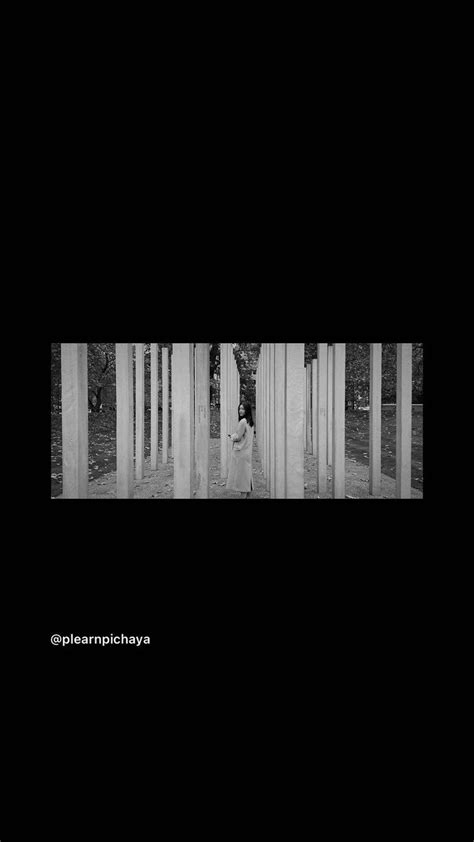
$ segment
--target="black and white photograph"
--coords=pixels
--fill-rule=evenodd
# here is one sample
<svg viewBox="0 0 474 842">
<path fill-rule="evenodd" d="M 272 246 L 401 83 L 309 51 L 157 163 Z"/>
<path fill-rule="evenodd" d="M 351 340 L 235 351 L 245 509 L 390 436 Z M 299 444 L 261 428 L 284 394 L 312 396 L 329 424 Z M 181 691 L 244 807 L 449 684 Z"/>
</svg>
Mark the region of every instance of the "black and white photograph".
<svg viewBox="0 0 474 842">
<path fill-rule="evenodd" d="M 423 343 L 273 343 L 243 342 L 171 343 L 51 343 L 51 500 L 88 499 L 300 500 L 423 499 Z"/>
</svg>

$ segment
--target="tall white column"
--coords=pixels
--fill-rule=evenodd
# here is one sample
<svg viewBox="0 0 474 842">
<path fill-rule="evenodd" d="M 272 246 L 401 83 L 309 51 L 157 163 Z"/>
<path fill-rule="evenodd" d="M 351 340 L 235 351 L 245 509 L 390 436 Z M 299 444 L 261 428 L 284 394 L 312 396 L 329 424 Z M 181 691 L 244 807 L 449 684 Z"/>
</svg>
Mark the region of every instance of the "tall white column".
<svg viewBox="0 0 474 842">
<path fill-rule="evenodd" d="M 170 440 L 170 448 L 171 456 L 174 457 L 173 444 L 173 409 L 172 396 L 170 402 L 170 428 L 169 432 Z M 170 362 L 170 371 L 171 383 L 172 385 L 173 371 L 173 346 L 171 347 Z"/>
<path fill-rule="evenodd" d="M 333 377 L 334 355 L 334 345 L 328 345 L 328 379 L 327 420 L 328 444 L 328 449 L 327 453 L 328 459 L 328 465 L 332 466 L 332 453 L 333 449 L 332 447 L 333 425 Z"/>
<path fill-rule="evenodd" d="M 270 371 L 270 461 L 271 465 L 270 480 L 270 494 L 271 498 L 276 498 L 275 467 L 276 457 L 275 450 L 275 367 L 275 343 L 270 343 L 269 349 Z"/>
<path fill-rule="evenodd" d="M 262 428 L 261 411 L 261 353 L 260 351 L 258 362 L 257 370 L 256 391 L 257 413 L 257 440 L 259 455 L 261 460 L 262 448 L 262 441 L 261 432 Z"/>
<path fill-rule="evenodd" d="M 162 348 L 162 463 L 165 464 L 168 462 L 169 431 L 169 352 L 167 347 Z"/>
<path fill-rule="evenodd" d="M 317 455 L 318 435 L 318 363 L 317 358 L 312 360 L 312 453 L 315 457 Z"/>
<path fill-rule="evenodd" d="M 195 393 L 196 397 L 195 410 L 195 439 L 196 461 L 196 498 L 209 499 L 209 454 L 210 432 L 210 354 L 209 343 L 197 343 L 196 348 L 196 378 Z"/>
<path fill-rule="evenodd" d="M 270 348 L 270 343 L 266 343 L 266 397 L 267 419 L 267 448 L 266 457 L 267 465 L 266 488 L 267 491 L 271 492 L 271 477 L 272 473 L 271 456 L 271 405 L 270 392 L 271 376 L 270 371 L 271 367 Z"/>
<path fill-rule="evenodd" d="M 267 366 L 266 355 L 266 343 L 262 343 L 262 417 L 263 423 L 262 428 L 263 440 L 262 457 L 263 475 L 266 482 L 267 476 L 267 404 L 266 381 L 266 370 Z"/>
<path fill-rule="evenodd" d="M 134 490 L 133 457 L 133 405 L 134 401 L 133 392 L 133 343 L 116 343 L 116 396 L 117 408 L 116 412 L 117 424 L 117 498 L 133 498 Z"/>
<path fill-rule="evenodd" d="M 373 496 L 380 496 L 381 492 L 381 417 L 382 383 L 382 343 L 370 343 L 370 403 L 369 426 L 369 493 Z"/>
<path fill-rule="evenodd" d="M 333 450 L 332 457 L 333 474 L 332 493 L 333 498 L 345 498 L 345 378 L 346 348 L 344 343 L 334 343 L 332 347 L 332 359 L 331 368 L 333 384 L 332 392 L 332 413 L 333 425 L 332 446 Z"/>
<path fill-rule="evenodd" d="M 144 343 L 135 343 L 136 373 L 135 371 L 136 400 L 135 421 L 136 425 L 135 446 L 135 474 L 138 481 L 142 480 L 144 476 L 144 401 L 145 397 L 144 388 Z"/>
<path fill-rule="evenodd" d="M 191 360 L 191 383 L 190 406 L 191 432 L 191 492 L 193 492 L 195 484 L 196 467 L 195 464 L 195 344 L 191 342 L 191 348 L 190 352 Z"/>
<path fill-rule="evenodd" d="M 172 389 L 173 427 L 174 479 L 174 498 L 190 498 L 192 494 L 193 472 L 193 345 L 189 343 L 173 343 Z"/>
<path fill-rule="evenodd" d="M 62 440 L 63 488 L 63 498 L 86 498 L 88 494 L 88 388 L 87 343 L 61 343 L 61 350 Z"/>
<path fill-rule="evenodd" d="M 264 345 L 262 342 L 261 349 L 261 362 L 260 385 L 260 402 L 261 424 L 261 449 L 260 451 L 263 475 L 265 475 L 265 427 L 264 404 L 265 397 L 264 388 L 265 390 L 264 381 Z"/>
<path fill-rule="evenodd" d="M 262 411 L 262 353 L 260 348 L 258 371 L 258 411 L 259 419 L 257 431 L 258 435 L 258 444 L 260 459 L 262 459 L 262 432 L 263 428 Z"/>
<path fill-rule="evenodd" d="M 307 410 L 306 415 L 306 449 L 309 454 L 312 450 L 312 417 L 311 386 L 312 374 L 311 363 L 306 368 L 306 406 Z"/>
<path fill-rule="evenodd" d="M 230 356 L 231 364 L 231 403 L 230 407 L 231 415 L 231 424 L 229 432 L 234 433 L 237 423 L 238 412 L 236 404 L 237 404 L 236 394 L 237 390 L 236 383 L 237 385 L 237 375 L 234 351 L 231 345 L 231 352 Z"/>
<path fill-rule="evenodd" d="M 411 498 L 411 470 L 412 448 L 412 343 L 398 343 L 397 348 L 397 437 L 396 460 L 396 495 L 400 498 Z"/>
<path fill-rule="evenodd" d="M 327 360 L 327 344 L 318 344 L 318 493 L 323 494 L 327 492 L 327 386 L 327 373 L 328 369 Z"/>
<path fill-rule="evenodd" d="M 234 353 L 234 411 L 237 415 L 238 413 L 238 371 L 236 359 Z"/>
<path fill-rule="evenodd" d="M 279 499 L 286 497 L 286 393 L 287 389 L 286 382 L 286 345 L 281 342 L 275 345 L 275 497 Z"/>
<path fill-rule="evenodd" d="M 305 398 L 304 405 L 303 428 L 303 433 L 304 445 L 305 451 L 307 446 L 307 407 L 306 384 L 306 369 L 305 372 Z"/>
<path fill-rule="evenodd" d="M 259 449 L 259 363 L 258 361 L 256 370 L 255 391 L 255 422 L 256 438 L 257 446 Z M 242 397 L 239 398 L 242 400 Z"/>
<path fill-rule="evenodd" d="M 158 451 L 159 429 L 159 416 L 158 411 L 159 405 L 158 392 L 158 343 L 151 343 L 150 352 L 151 367 L 150 376 L 150 389 L 151 415 L 150 422 L 151 426 L 150 430 L 151 448 L 151 470 L 156 471 L 158 467 Z"/>
<path fill-rule="evenodd" d="M 286 418 L 286 440 L 287 444 L 286 451 L 287 458 L 286 463 L 286 498 L 304 498 L 304 438 L 303 434 L 305 398 L 304 344 L 290 343 L 286 345 L 287 372 L 286 385 L 287 385 L 286 396 L 287 409 Z"/>
<path fill-rule="evenodd" d="M 233 433 L 235 425 L 233 424 L 232 401 L 232 362 L 233 352 L 231 343 L 227 343 L 228 350 L 227 355 L 227 381 L 228 385 L 227 392 L 226 433 L 227 457 L 227 477 L 230 466 L 232 447 L 232 442 L 228 435 Z"/>
<path fill-rule="evenodd" d="M 220 443 L 221 457 L 220 461 L 221 473 L 221 479 L 225 479 L 227 475 L 227 397 L 226 393 L 227 389 L 227 343 L 221 343 L 220 346 Z"/>
</svg>

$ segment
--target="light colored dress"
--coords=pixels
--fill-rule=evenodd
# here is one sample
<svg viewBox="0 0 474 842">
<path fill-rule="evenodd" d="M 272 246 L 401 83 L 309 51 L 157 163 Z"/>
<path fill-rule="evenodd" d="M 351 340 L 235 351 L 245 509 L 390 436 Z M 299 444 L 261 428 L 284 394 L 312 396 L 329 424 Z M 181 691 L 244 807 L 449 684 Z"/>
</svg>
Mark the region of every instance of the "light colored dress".
<svg viewBox="0 0 474 842">
<path fill-rule="evenodd" d="M 231 437 L 233 444 L 226 488 L 230 490 L 242 492 L 249 492 L 253 490 L 252 462 L 252 458 L 254 434 L 254 427 L 250 426 L 244 417 L 239 423 L 236 431 Z"/>
</svg>

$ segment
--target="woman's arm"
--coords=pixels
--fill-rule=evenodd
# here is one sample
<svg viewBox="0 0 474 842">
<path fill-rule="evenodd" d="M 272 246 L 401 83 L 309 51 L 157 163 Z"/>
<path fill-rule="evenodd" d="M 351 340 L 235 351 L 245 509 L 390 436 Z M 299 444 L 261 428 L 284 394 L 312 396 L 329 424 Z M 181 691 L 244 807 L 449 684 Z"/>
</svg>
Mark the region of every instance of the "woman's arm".
<svg viewBox="0 0 474 842">
<path fill-rule="evenodd" d="M 241 419 L 238 426 L 237 431 L 237 432 L 232 435 L 231 438 L 232 441 L 240 441 L 243 437 L 245 433 L 246 425 L 245 419 Z"/>
</svg>

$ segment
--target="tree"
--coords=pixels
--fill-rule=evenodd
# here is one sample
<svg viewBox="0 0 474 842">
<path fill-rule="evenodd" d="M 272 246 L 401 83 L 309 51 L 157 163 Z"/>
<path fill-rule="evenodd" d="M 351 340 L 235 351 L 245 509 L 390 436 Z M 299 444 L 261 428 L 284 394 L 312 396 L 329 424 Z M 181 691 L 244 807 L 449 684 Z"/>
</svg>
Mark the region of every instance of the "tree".
<svg viewBox="0 0 474 842">
<path fill-rule="evenodd" d="M 89 406 L 92 412 L 99 412 L 102 406 L 103 392 L 106 387 L 115 385 L 116 370 L 115 369 L 115 343 L 90 343 L 88 346 L 88 396 Z"/>
<path fill-rule="evenodd" d="M 361 402 L 368 406 L 370 399 L 370 343 L 346 343 L 346 406 L 356 409 Z M 387 403 L 396 403 L 397 368 L 397 343 L 382 343 L 382 402 Z M 413 402 L 423 402 L 423 343 L 413 343 Z M 307 343 L 305 347 L 305 359 L 306 365 L 317 356 L 317 343 Z"/>
<path fill-rule="evenodd" d="M 258 359 L 260 351 L 261 343 L 236 343 L 234 347 L 235 354 L 240 377 L 240 399 L 247 401 L 255 406 L 256 394 L 256 386 L 255 377 L 258 365 Z"/>
<path fill-rule="evenodd" d="M 61 347 L 60 343 L 51 343 L 51 413 L 60 412 L 61 408 Z"/>
</svg>

